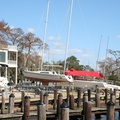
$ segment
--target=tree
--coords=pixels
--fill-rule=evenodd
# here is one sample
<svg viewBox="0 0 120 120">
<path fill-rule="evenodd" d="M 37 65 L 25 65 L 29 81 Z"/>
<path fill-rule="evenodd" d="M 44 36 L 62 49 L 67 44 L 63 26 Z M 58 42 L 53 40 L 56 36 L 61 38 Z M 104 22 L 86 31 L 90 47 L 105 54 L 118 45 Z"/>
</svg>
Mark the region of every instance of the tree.
<svg viewBox="0 0 120 120">
<path fill-rule="evenodd" d="M 7 36 L 10 30 L 10 26 L 9 28 L 8 23 L 3 22 L 5 21 L 0 21 L 0 43 L 3 45 L 7 45 L 8 44 L 7 41 L 8 40 L 7 37 L 9 36 Z"/>
<path fill-rule="evenodd" d="M 30 54 L 32 55 L 33 51 L 38 47 L 41 47 L 43 44 L 42 40 L 40 38 L 36 37 L 35 36 L 33 33 L 28 33 L 24 35 L 20 42 L 21 48 L 22 46 L 23 50 L 24 48 L 27 54 L 26 55 L 26 63 L 25 67 L 28 67 L 29 62 Z"/>
<path fill-rule="evenodd" d="M 77 70 L 81 70 L 82 68 L 79 64 L 79 60 L 76 60 L 78 59 L 74 56 L 71 56 L 67 58 L 66 61 L 66 68 L 69 69 L 73 68 Z M 64 61 L 59 64 L 62 65 L 64 68 Z"/>
<path fill-rule="evenodd" d="M 114 80 L 114 81 L 119 79 L 119 75 L 120 71 L 119 73 L 120 69 L 120 51 L 116 50 L 118 51 L 114 51 L 109 49 L 108 52 L 112 55 L 114 56 L 112 57 L 107 57 L 105 60 L 99 61 L 98 65 L 99 63 L 99 67 L 102 72 L 107 79 L 111 79 Z"/>
</svg>

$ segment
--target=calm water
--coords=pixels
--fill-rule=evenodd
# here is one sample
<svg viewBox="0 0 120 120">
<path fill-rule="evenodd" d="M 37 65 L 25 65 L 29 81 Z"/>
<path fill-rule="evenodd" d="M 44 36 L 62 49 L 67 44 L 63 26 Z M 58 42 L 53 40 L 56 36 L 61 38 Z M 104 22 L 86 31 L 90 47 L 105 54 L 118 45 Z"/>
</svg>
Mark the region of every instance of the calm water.
<svg viewBox="0 0 120 120">
<path fill-rule="evenodd" d="M 106 120 L 106 115 L 101 115 L 101 118 L 95 118 L 95 117 L 94 113 L 92 116 L 92 120 Z M 115 112 L 115 119 L 113 120 L 120 120 L 119 113 L 117 112 Z M 76 120 L 83 120 L 81 118 L 77 118 Z"/>
</svg>

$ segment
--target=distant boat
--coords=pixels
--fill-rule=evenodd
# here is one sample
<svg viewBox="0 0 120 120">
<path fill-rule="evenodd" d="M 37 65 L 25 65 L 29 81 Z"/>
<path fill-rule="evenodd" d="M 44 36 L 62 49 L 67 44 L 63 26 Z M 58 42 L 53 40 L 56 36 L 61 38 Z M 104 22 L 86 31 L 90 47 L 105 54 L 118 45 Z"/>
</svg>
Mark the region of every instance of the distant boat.
<svg viewBox="0 0 120 120">
<path fill-rule="evenodd" d="M 24 77 L 28 79 L 37 81 L 42 82 L 43 85 L 48 85 L 49 82 L 56 83 L 61 82 L 65 82 L 69 83 L 70 81 L 70 83 L 74 81 L 73 80 L 72 76 L 70 76 L 62 74 L 57 74 L 54 70 L 53 72 L 51 71 L 27 71 L 27 70 L 23 72 Z"/>
<path fill-rule="evenodd" d="M 108 84 L 109 83 L 104 82 L 104 77 L 101 73 L 92 71 L 84 71 L 76 70 L 73 68 L 69 70 L 66 70 L 65 73 L 66 75 L 70 75 L 74 78 L 73 83 L 74 83 L 74 87 L 83 88 L 89 89 L 88 88 L 95 90 L 97 86 L 98 87 L 110 89 L 116 89 L 120 90 L 120 86 Z M 88 78 L 90 77 L 91 79 L 87 79 L 88 76 Z M 84 78 L 82 77 L 86 77 L 86 79 Z M 96 79 L 94 78 L 98 78 L 98 80 Z"/>
</svg>

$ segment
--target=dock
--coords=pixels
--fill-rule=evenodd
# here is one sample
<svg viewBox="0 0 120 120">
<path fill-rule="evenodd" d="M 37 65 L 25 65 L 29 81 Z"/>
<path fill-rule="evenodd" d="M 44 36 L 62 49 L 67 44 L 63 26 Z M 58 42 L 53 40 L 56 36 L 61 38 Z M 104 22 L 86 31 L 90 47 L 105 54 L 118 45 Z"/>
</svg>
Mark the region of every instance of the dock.
<svg viewBox="0 0 120 120">
<path fill-rule="evenodd" d="M 91 120 L 93 119 L 89 117 L 94 114 L 96 118 L 99 118 L 101 114 L 102 115 L 106 115 L 108 120 L 113 120 L 109 118 L 112 116 L 113 118 L 115 112 L 120 112 L 120 91 L 116 90 L 117 89 L 112 90 L 96 88 L 98 89 L 94 92 L 89 89 L 85 92 L 83 92 L 80 88 L 76 91 L 70 90 L 69 88 L 65 90 L 67 91 L 57 91 L 56 89 L 51 93 L 47 93 L 42 91 L 41 90 L 39 95 L 35 95 L 34 93 L 25 91 L 16 91 L 9 93 L 8 97 L 5 97 L 5 93 L 3 90 L 1 95 L 0 104 L 0 108 L 1 112 L 0 116 L 0 120 L 27 120 L 46 120 L 44 119 L 51 120 L 61 120 L 61 117 L 69 116 L 65 120 L 76 120 L 80 119 Z M 60 116 L 63 108 L 66 115 L 64 116 Z M 44 116 L 42 119 L 38 118 L 38 116 Z M 41 107 L 42 109 L 42 115 L 41 112 Z M 110 112 L 113 111 L 112 113 Z"/>
</svg>

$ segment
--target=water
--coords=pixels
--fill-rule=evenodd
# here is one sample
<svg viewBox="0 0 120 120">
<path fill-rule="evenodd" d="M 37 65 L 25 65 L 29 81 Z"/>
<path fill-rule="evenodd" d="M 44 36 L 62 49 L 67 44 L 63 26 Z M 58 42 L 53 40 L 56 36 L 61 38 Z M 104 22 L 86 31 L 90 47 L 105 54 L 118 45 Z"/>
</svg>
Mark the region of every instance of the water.
<svg viewBox="0 0 120 120">
<path fill-rule="evenodd" d="M 106 120 L 106 118 L 107 120 L 106 115 L 100 115 L 101 118 L 95 118 L 95 116 L 96 115 L 92 114 L 92 120 Z M 120 112 L 115 112 L 115 119 L 113 120 L 120 120 L 119 113 Z M 82 120 L 82 118 L 77 118 L 74 120 Z"/>
</svg>

